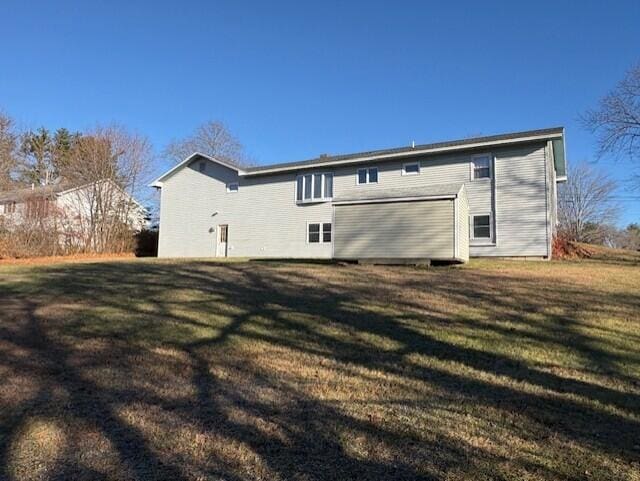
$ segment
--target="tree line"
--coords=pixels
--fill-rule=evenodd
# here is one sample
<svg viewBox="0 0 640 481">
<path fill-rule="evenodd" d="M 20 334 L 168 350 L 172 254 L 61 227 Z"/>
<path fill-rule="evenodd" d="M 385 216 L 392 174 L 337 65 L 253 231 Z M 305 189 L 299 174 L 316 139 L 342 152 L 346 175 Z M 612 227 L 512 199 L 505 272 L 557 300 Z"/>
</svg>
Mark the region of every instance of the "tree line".
<svg viewBox="0 0 640 481">
<path fill-rule="evenodd" d="M 561 186 L 558 193 L 559 235 L 571 241 L 602 244 L 612 247 L 640 250 L 640 229 L 638 223 L 632 223 L 622 228 L 617 227 L 617 222 L 623 209 L 621 201 L 640 204 L 640 171 L 629 172 L 625 188 L 630 192 L 622 197 L 618 194 L 621 185 L 607 173 L 594 164 L 583 161 L 573 166 L 569 164 L 567 183 Z M 629 70 L 623 79 L 607 94 L 602 98 L 597 107 L 589 110 L 581 116 L 582 125 L 596 136 L 598 148 L 596 159 L 609 155 L 617 159 L 624 157 L 637 164 L 640 160 L 640 64 Z"/>
</svg>

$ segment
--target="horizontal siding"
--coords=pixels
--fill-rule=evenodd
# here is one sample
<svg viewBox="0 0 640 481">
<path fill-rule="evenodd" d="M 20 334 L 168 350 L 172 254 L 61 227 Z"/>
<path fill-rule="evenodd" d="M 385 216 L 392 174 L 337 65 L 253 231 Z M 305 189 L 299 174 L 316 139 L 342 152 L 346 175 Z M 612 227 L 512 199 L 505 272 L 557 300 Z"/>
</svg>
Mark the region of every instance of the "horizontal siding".
<svg viewBox="0 0 640 481">
<path fill-rule="evenodd" d="M 544 144 L 539 146 L 502 151 L 495 159 L 496 206 L 495 211 L 496 247 L 472 247 L 471 255 L 514 256 L 548 256 L 547 229 L 547 200 Z"/>
<path fill-rule="evenodd" d="M 454 258 L 454 233 L 453 200 L 441 200 L 436 201 L 405 202 L 343 205 L 335 206 L 334 216 L 335 222 L 334 257 L 341 258 Z"/>
<path fill-rule="evenodd" d="M 229 224 L 228 252 L 230 256 L 269 257 L 332 257 L 331 244 L 307 244 L 306 239 L 307 222 L 332 222 L 332 207 L 330 202 L 302 205 L 295 204 L 295 172 L 264 176 L 238 177 L 234 171 L 207 161 L 206 173 L 199 173 L 197 162 L 192 166 L 186 166 L 164 181 L 161 198 L 160 233 L 159 251 L 161 256 L 214 256 L 218 224 Z M 374 163 L 366 165 L 379 167 L 379 183 L 359 186 L 355 183 L 358 166 L 302 170 L 297 173 L 330 172 L 334 173 L 334 196 L 347 197 L 355 192 L 376 192 L 407 187 L 414 188 L 437 184 L 457 182 L 464 183 L 470 214 L 494 212 L 496 246 L 470 246 L 471 256 L 530 256 L 547 255 L 547 236 L 544 143 L 497 149 L 491 152 L 495 157 L 494 180 L 471 180 L 471 156 L 481 152 L 446 154 L 419 158 L 421 174 L 403 177 L 401 160 Z M 228 194 L 225 187 L 227 182 L 239 182 L 239 193 Z M 464 228 L 469 229 L 467 217 Z"/>
<path fill-rule="evenodd" d="M 165 257 L 206 257 L 215 255 L 218 225 L 228 224 L 228 255 L 243 257 L 314 257 L 327 258 L 331 256 L 331 244 L 307 244 L 306 239 L 307 222 L 331 222 L 331 205 L 327 203 L 299 206 L 294 203 L 294 182 L 291 175 L 287 175 L 253 178 L 238 178 L 235 172 L 211 162 L 207 162 L 207 171 L 203 174 L 197 171 L 197 161 L 194 166 L 183 168 L 164 182 L 162 190 L 159 255 Z M 239 191 L 235 193 L 226 193 L 226 184 L 230 182 L 239 182 Z"/>
</svg>

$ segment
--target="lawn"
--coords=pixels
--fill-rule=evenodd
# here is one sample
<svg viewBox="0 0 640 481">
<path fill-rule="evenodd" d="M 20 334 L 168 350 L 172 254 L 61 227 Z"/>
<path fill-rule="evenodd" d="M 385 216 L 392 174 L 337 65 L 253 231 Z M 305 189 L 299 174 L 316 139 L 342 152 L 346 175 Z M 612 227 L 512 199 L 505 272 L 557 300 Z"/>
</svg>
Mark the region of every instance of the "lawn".
<svg viewBox="0 0 640 481">
<path fill-rule="evenodd" d="M 419 268 L 292 263 L 137 260 L 46 265 L 0 266 L 0 479 L 167 480 L 356 480 L 465 479 L 558 480 L 565 479 L 640 480 L 640 255 L 603 251 L 590 260 L 557 262 L 474 261 L 466 267 Z"/>
</svg>

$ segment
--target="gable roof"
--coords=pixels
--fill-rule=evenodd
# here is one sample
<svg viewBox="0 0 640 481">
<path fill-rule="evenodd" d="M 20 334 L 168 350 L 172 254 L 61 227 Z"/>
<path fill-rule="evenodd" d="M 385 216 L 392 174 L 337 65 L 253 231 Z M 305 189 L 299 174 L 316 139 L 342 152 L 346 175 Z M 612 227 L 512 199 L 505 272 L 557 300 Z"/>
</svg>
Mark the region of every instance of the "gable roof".
<svg viewBox="0 0 640 481">
<path fill-rule="evenodd" d="M 61 192 L 64 192 L 72 187 L 67 181 L 61 181 L 61 182 L 44 186 L 39 185 L 31 187 L 22 187 L 0 192 L 0 202 L 10 202 L 12 201 L 17 202 L 22 201 L 30 197 L 43 197 L 52 196 Z"/>
<path fill-rule="evenodd" d="M 195 153 L 162 175 L 150 185 L 154 187 L 162 187 L 162 181 L 198 156 L 212 161 L 236 171 L 241 176 L 255 176 L 310 168 L 349 164 L 415 156 L 470 149 L 488 147 L 543 140 L 562 139 L 564 135 L 564 127 L 552 127 L 554 128 L 541 129 L 507 133 L 503 134 L 477 137 L 411 146 L 369 151 L 331 156 L 327 155 L 301 161 L 282 163 L 252 167 L 241 167 L 201 153 Z"/>
</svg>

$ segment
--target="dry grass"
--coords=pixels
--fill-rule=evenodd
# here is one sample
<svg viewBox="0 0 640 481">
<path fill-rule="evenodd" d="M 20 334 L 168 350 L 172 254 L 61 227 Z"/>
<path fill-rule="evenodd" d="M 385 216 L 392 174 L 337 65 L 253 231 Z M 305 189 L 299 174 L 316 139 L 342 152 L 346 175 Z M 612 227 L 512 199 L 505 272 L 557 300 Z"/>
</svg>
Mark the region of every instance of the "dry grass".
<svg viewBox="0 0 640 481">
<path fill-rule="evenodd" d="M 226 480 L 423 479 L 549 479 L 640 479 L 640 255 L 601 250 L 591 260 L 543 263 L 476 261 L 466 267 L 429 269 L 287 263 L 219 263 L 203 261 L 139 261 L 0 267 L 0 478 L 14 480 L 47 479 L 222 479 Z"/>
</svg>

